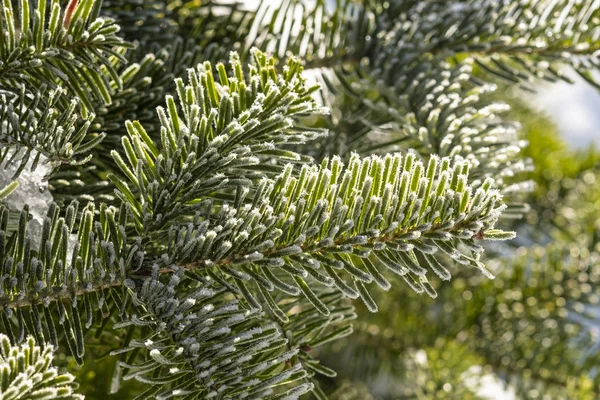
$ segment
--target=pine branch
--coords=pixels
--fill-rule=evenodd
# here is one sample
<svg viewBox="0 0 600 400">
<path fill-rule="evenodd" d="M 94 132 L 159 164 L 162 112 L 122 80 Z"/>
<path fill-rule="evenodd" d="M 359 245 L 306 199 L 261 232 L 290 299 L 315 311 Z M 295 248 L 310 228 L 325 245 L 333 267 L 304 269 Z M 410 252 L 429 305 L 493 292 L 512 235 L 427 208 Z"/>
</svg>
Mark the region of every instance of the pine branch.
<svg viewBox="0 0 600 400">
<path fill-rule="evenodd" d="M 441 61 L 453 59 L 460 63 L 466 57 L 472 57 L 482 72 L 509 84 L 524 83 L 540 78 L 554 81 L 565 78 L 560 70 L 561 64 L 571 66 L 596 86 L 590 72 L 598 69 L 597 52 L 600 48 L 595 38 L 596 29 L 590 29 L 589 24 L 599 13 L 600 5 L 590 0 L 576 3 L 568 0 L 529 2 L 524 3 L 487 0 L 472 2 L 433 2 L 400 11 L 385 26 L 386 38 L 374 46 L 372 63 L 375 73 L 392 81 L 397 77 L 404 75 L 408 68 L 431 57 Z"/>
<path fill-rule="evenodd" d="M 329 105 L 333 111 L 318 122 L 330 128 L 331 134 L 316 143 L 301 150 L 318 157 L 338 155 L 347 156 L 353 151 L 366 155 L 402 151 L 413 151 L 424 159 L 433 155 L 452 157 L 468 161 L 475 186 L 479 185 L 487 178 L 493 178 L 503 193 L 522 191 L 526 185 L 512 185 L 532 169 L 530 160 L 519 158 L 519 149 L 524 145 L 517 133 L 518 124 L 504 121 L 502 115 L 508 110 L 508 106 L 500 102 L 491 102 L 490 92 L 495 90 L 494 85 L 475 86 L 470 83 L 471 67 L 465 64 L 455 68 L 448 65 L 438 67 L 421 65 L 421 70 L 414 79 L 398 82 L 396 87 L 390 88 L 382 82 L 372 81 L 368 74 L 347 71 L 336 71 L 332 74 L 324 72 L 320 77 L 329 92 L 323 97 L 335 99 Z"/>
<path fill-rule="evenodd" d="M 55 398 L 70 400 L 83 400 L 84 396 L 74 393 L 77 386 L 74 382 L 74 376 L 68 373 L 59 373 L 58 369 L 53 366 L 53 346 L 45 346 L 42 350 L 32 337 L 28 337 L 27 342 L 19 346 L 12 346 L 7 336 L 0 334 L 0 399 L 4 400 L 22 398 L 32 399 Z"/>
<path fill-rule="evenodd" d="M 51 206 L 43 223 L 41 238 L 32 238 L 28 233 L 28 208 L 22 210 L 16 231 L 11 232 L 8 210 L 0 204 L 0 263 L 3 267 L 3 276 L 0 282 L 0 303 L 3 307 L 2 322 L 3 330 L 14 343 L 22 342 L 27 334 L 33 335 L 39 343 L 49 341 L 58 347 L 58 334 L 55 326 L 60 326 L 64 331 L 67 343 L 76 361 L 81 362 L 84 352 L 84 330 L 92 326 L 97 311 L 107 317 L 107 298 L 115 301 L 122 314 L 127 301 L 117 302 L 120 296 L 117 291 L 124 292 L 127 285 L 127 272 L 138 268 L 143 258 L 139 245 L 129 245 L 125 233 L 125 214 L 123 209 L 119 214 L 113 208 L 101 207 L 99 221 L 94 221 L 94 206 L 90 203 L 81 213 L 76 235 L 71 233 L 77 225 L 77 203 L 66 208 L 65 217 L 59 216 L 59 207 Z M 38 240 L 38 246 L 34 246 L 33 240 Z M 85 325 L 81 320 L 85 315 Z"/>
<path fill-rule="evenodd" d="M 304 142 L 323 134 L 322 130 L 305 128 L 295 121 L 300 117 L 324 111 L 317 108 L 311 96 L 316 87 L 308 87 L 304 78 L 300 74 L 302 69 L 298 60 L 290 59 L 280 75 L 275 72 L 274 60 L 256 50 L 253 63 L 249 69 L 249 80 L 245 78 L 238 56 L 233 52 L 231 62 L 233 77 L 227 77 L 225 67 L 221 64 L 217 67 L 220 85 L 216 86 L 211 65 L 207 63 L 189 71 L 189 85 L 185 86 L 181 80 L 176 80 L 182 117 L 178 113 L 175 99 L 167 96 L 167 111 L 161 108 L 157 111 L 161 122 L 161 148 L 155 145 L 141 124 L 127 122 L 128 136 L 122 139 L 127 158 L 127 164 L 115 150 L 112 154 L 128 182 L 114 175 L 109 176 L 118 189 L 117 196 L 130 204 L 139 230 L 159 231 L 163 226 L 174 223 L 182 215 L 192 215 L 200 200 L 214 192 L 252 183 L 250 179 L 282 171 L 281 161 L 306 161 L 299 154 L 283 149 L 284 145 Z M 134 196 L 132 189 L 141 194 L 139 200 Z"/>
<path fill-rule="evenodd" d="M 51 168 L 45 177 L 46 180 L 56 173 L 62 164 L 80 165 L 90 160 L 91 154 L 80 160 L 73 159 L 76 155 L 87 152 L 104 138 L 105 134 L 88 135 L 88 130 L 93 119 L 93 115 L 89 116 L 83 123 L 79 123 L 79 116 L 75 111 L 79 104 L 77 97 L 71 100 L 69 108 L 60 113 L 56 107 L 61 95 L 60 89 L 46 93 L 46 89 L 42 86 L 31 103 L 23 89 L 20 96 L 11 100 L 4 96 L 0 97 L 0 124 L 5 127 L 0 134 L 0 165 L 4 163 L 4 170 L 13 165 L 18 165 L 12 179 L 16 179 L 25 169 L 28 164 L 33 172 L 40 162 L 50 164 Z"/>
<path fill-rule="evenodd" d="M 112 353 L 117 354 L 139 348 L 144 349 L 146 361 L 133 365 L 121 362 L 119 367 L 127 369 L 125 380 L 134 378 L 151 385 L 150 389 L 142 395 L 163 397 L 177 395 L 192 399 L 219 397 L 225 399 L 233 399 L 242 396 L 265 398 L 272 393 L 275 387 L 283 384 L 292 386 L 289 393 L 298 396 L 311 390 L 311 384 L 295 382 L 304 378 L 306 373 L 299 364 L 286 365 L 297 354 L 297 350 L 282 350 L 288 342 L 275 325 L 261 318 L 261 313 L 242 309 L 237 301 L 228 297 L 226 289 L 209 280 L 193 285 L 180 286 L 180 276 L 174 274 L 166 284 L 160 282 L 157 267 L 151 279 L 146 280 L 139 293 L 133 293 L 133 300 L 145 313 L 117 325 L 120 328 L 132 325 L 150 327 L 150 334 L 143 338 L 132 341 L 129 347 Z"/>
<path fill-rule="evenodd" d="M 475 243 L 476 239 L 505 239 L 513 237 L 512 233 L 493 230 L 493 226 L 503 209 L 498 192 L 492 189 L 490 180 L 474 191 L 467 184 L 467 165 L 459 163 L 452 166 L 449 159 L 431 158 L 427 168 L 410 153 L 403 161 L 400 153 L 382 158 L 373 157 L 362 160 L 353 156 L 346 169 L 337 157 L 319 167 L 304 166 L 297 177 L 292 177 L 291 165 L 272 182 L 266 179 L 261 181 L 251 202 L 245 205 L 246 190 L 241 190 L 234 205 L 224 204 L 212 222 L 198 214 L 199 221 L 177 227 L 170 233 L 168 262 L 187 264 L 186 269 L 211 270 L 215 268 L 231 276 L 250 305 L 261 307 L 246 288 L 244 281 L 254 281 L 270 292 L 275 287 L 294 296 L 301 292 L 326 316 L 328 311 L 313 293 L 306 279 L 331 287 L 335 287 L 351 298 L 361 297 L 373 312 L 377 308 L 363 285 L 374 281 L 386 291 L 391 286 L 378 269 L 380 265 L 401 276 L 416 291 L 436 295 L 426 277 L 427 270 L 418 264 L 426 265 L 444 280 L 451 276 L 433 254 L 439 250 L 461 264 L 473 266 L 490 275 L 479 260 L 483 248 Z M 272 275 L 273 268 L 281 269 L 288 277 L 283 282 Z M 455 240 L 469 248 L 469 255 L 459 252 Z"/>
<path fill-rule="evenodd" d="M 18 96 L 23 85 L 28 93 L 34 93 L 43 83 L 53 88 L 61 84 L 69 95 L 79 97 L 82 103 L 83 116 L 87 118 L 87 111 L 94 110 L 94 103 L 109 104 L 111 100 L 110 78 L 115 84 L 121 85 L 114 67 L 115 61 L 126 62 L 125 58 L 118 53 L 118 49 L 129 46 L 115 34 L 119 28 L 110 20 L 99 19 L 91 20 L 95 0 L 86 0 L 71 2 L 70 8 L 63 11 L 58 0 L 53 0 L 48 12 L 46 0 L 37 1 L 37 5 L 30 5 L 29 0 L 21 0 L 18 9 L 20 15 L 16 15 L 11 1 L 4 1 L 1 18 L 6 27 L 6 34 L 0 38 L 0 89 Z"/>
</svg>

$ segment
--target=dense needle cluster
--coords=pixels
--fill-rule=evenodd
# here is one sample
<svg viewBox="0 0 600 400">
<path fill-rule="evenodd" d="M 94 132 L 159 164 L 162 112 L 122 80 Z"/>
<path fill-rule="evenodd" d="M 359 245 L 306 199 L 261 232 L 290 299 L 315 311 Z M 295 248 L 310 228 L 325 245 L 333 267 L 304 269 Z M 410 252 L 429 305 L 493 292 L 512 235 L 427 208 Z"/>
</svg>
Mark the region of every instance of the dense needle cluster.
<svg viewBox="0 0 600 400">
<path fill-rule="evenodd" d="M 110 362 L 112 394 L 136 379 L 139 399 L 294 399 L 306 394 L 328 398 L 319 381 L 337 376 L 312 350 L 351 335 L 356 314 L 352 300 L 359 298 L 370 312 L 393 313 L 373 300 L 377 287 L 388 292 L 395 282 L 436 299 L 441 282 L 469 268 L 493 279 L 485 265 L 484 242 L 512 239 L 516 233 L 495 228 L 510 218 L 520 218 L 527 209 L 520 201 L 532 163 L 522 156 L 517 124 L 504 119 L 509 107 L 492 96 L 500 84 L 526 85 L 535 79 L 560 80 L 559 65 L 567 63 L 595 85 L 591 72 L 597 65 L 597 1 L 546 1 L 337 1 L 335 8 L 319 0 L 310 5 L 298 0 L 285 0 L 276 8 L 264 2 L 255 11 L 236 4 L 191 1 L 4 0 L 0 8 L 0 164 L 7 186 L 0 188 L 0 398 L 78 398 L 71 374 L 60 375 L 52 364 L 53 348 L 69 356 L 80 366 L 99 351 Z M 40 195 L 21 184 L 32 171 L 42 172 L 47 185 L 37 188 L 55 200 L 47 206 L 16 206 L 22 198 Z M 565 31 L 561 34 L 541 34 L 544 28 Z"/>
</svg>

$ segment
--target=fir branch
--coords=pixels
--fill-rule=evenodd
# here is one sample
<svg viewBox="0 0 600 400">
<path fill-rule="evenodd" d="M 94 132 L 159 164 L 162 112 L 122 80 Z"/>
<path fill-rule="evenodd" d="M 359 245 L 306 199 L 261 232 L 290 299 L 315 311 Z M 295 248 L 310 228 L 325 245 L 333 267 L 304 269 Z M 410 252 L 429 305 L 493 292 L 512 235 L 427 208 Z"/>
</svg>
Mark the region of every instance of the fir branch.
<svg viewBox="0 0 600 400">
<path fill-rule="evenodd" d="M 30 294 L 29 297 L 10 299 L 6 297 L 0 299 L 0 306 L 5 306 L 14 310 L 19 308 L 28 307 L 39 304 L 40 302 L 47 303 L 71 301 L 75 298 L 92 294 L 96 294 L 104 292 L 109 289 L 123 286 L 126 279 L 120 278 L 99 282 L 94 282 L 93 284 L 85 283 L 79 283 L 79 288 L 72 288 L 66 291 L 64 286 L 55 286 L 41 290 L 39 292 Z"/>
<path fill-rule="evenodd" d="M 57 325 L 64 329 L 68 345 L 77 362 L 82 362 L 84 329 L 90 328 L 94 322 L 96 311 L 101 311 L 100 315 L 108 316 L 106 298 L 117 300 L 120 296 L 116 291 L 124 292 L 126 287 L 132 284 L 127 278 L 128 271 L 138 269 L 143 259 L 143 252 L 139 245 L 130 245 L 127 241 L 124 228 L 125 216 L 112 208 L 102 207 L 100 211 L 100 222 L 94 220 L 94 206 L 90 203 L 79 216 L 75 202 L 66 209 L 64 217 L 59 216 L 59 207 L 51 206 L 43 223 L 41 238 L 33 238 L 39 241 L 38 249 L 32 244 L 32 237 L 28 234 L 28 208 L 21 212 L 17 229 L 10 234 L 8 209 L 0 205 L 0 263 L 3 275 L 0 281 L 0 303 L 3 307 L 2 322 L 3 329 L 13 342 L 22 342 L 27 334 L 31 334 L 40 342 L 49 341 L 58 346 Z M 127 301 L 116 302 L 119 310 L 123 314 Z M 85 325 L 80 319 L 85 314 Z M 77 216 L 81 219 L 77 228 Z M 70 233 L 77 229 L 77 235 Z"/>
<path fill-rule="evenodd" d="M 4 400 L 22 398 L 32 399 L 57 398 L 68 400 L 83 400 L 85 396 L 75 393 L 77 386 L 74 382 L 74 376 L 69 373 L 59 373 L 58 369 L 53 365 L 53 346 L 40 347 L 32 337 L 28 337 L 26 343 L 19 346 L 12 346 L 7 336 L 0 334 L 0 399 Z"/>
<path fill-rule="evenodd" d="M 13 343 L 23 342 L 29 333 L 40 343 L 65 344 L 77 363 L 83 362 L 87 332 L 102 318 L 100 333 L 113 314 L 127 347 L 114 349 L 113 355 L 122 354 L 112 388 L 116 392 L 120 378 L 137 380 L 149 386 L 138 398 L 236 398 L 293 399 L 312 391 L 320 400 L 327 397 L 316 384 L 318 375 L 333 377 L 337 372 L 321 363 L 313 349 L 350 335 L 356 313 L 349 300 L 360 298 L 369 312 L 388 306 L 372 297 L 372 284 L 388 291 L 395 275 L 416 292 L 441 297 L 456 309 L 462 305 L 464 284 L 435 286 L 428 281 L 432 271 L 441 280 L 451 279 L 450 262 L 478 269 L 486 278 L 493 277 L 482 261 L 482 241 L 510 240 L 515 234 L 494 228 L 500 216 L 507 214 L 502 194 L 513 192 L 512 182 L 530 167 L 516 155 L 521 147 L 516 126 L 501 119 L 506 107 L 489 99 L 493 86 L 482 79 L 521 85 L 534 79 L 562 80 L 559 68 L 566 63 L 594 85 L 591 72 L 598 69 L 598 2 L 559 0 L 528 2 L 492 1 L 338 1 L 334 10 L 321 0 L 308 7 L 299 0 L 285 0 L 279 8 L 263 3 L 256 11 L 212 2 L 116 0 L 91 0 L 51 1 L 20 0 L 17 17 L 13 1 L 5 0 L 0 15 L 0 88 L 6 92 L 0 103 L 0 161 L 12 157 L 22 163 L 16 173 L 47 158 L 53 167 L 51 189 L 59 202 L 74 198 L 122 203 L 120 209 L 104 205 L 50 207 L 39 238 L 32 234 L 27 205 L 16 219 L 0 204 L 0 327 Z M 538 271 L 534 262 L 499 271 L 512 293 L 484 280 L 477 295 L 478 312 L 468 315 L 474 331 L 448 330 L 472 339 L 470 344 L 496 367 L 507 364 L 510 369 L 555 383 L 592 368 L 588 361 L 579 366 L 556 364 L 556 353 L 571 351 L 562 341 L 589 340 L 585 327 L 596 306 L 595 271 L 589 266 L 566 267 L 561 260 L 559 271 Z M 548 293 L 562 290 L 570 304 L 538 296 L 549 304 L 532 309 L 533 336 L 505 343 L 522 320 L 515 317 L 524 306 L 514 291 L 535 298 L 531 288 L 542 285 Z M 303 63 L 328 85 L 324 103 L 334 110 L 327 116 L 303 74 Z M 538 373 L 527 370 L 542 357 L 530 351 L 555 346 Z M 77 153 L 95 157 L 93 162 L 80 168 Z M 0 190 L 0 200 L 9 200 L 13 183 Z M 53 89 L 54 98 L 35 92 L 41 85 Z M 228 65 L 204 62 L 221 60 L 232 49 Z M 451 316 L 437 313 L 440 330 Z M 134 53 L 119 35 L 140 45 Z M 419 339 L 440 333 L 430 330 L 414 336 Z M 426 319 L 418 310 L 404 319 Z M 67 377 L 65 396 L 75 387 Z M 111 134 L 98 146 L 102 130 Z M 166 96 L 166 106 L 151 112 Z M 527 368 L 511 359 L 527 359 Z"/>
<path fill-rule="evenodd" d="M 44 83 L 52 87 L 62 84 L 69 94 L 78 96 L 83 104 L 84 117 L 87 117 L 87 111 L 94 110 L 94 103 L 109 104 L 111 100 L 110 78 L 119 86 L 120 82 L 113 66 L 117 59 L 121 62 L 127 62 L 116 50 L 129 46 L 115 34 L 119 29 L 112 21 L 102 19 L 90 20 L 95 0 L 84 0 L 70 3 L 70 9 L 63 11 L 58 1 L 53 0 L 48 12 L 45 0 L 36 2 L 35 6 L 30 4 L 29 0 L 21 0 L 19 8 L 22 19 L 16 16 L 11 1 L 5 1 L 1 18 L 7 29 L 6 34 L 0 40 L 0 89 L 19 96 L 21 86 L 26 87 L 28 93 L 32 93 Z M 58 22 L 63 13 L 63 25 Z"/>
<path fill-rule="evenodd" d="M 140 231 L 158 231 L 163 225 L 174 223 L 180 215 L 193 213 L 199 201 L 214 192 L 251 183 L 250 179 L 282 170 L 281 161 L 264 165 L 260 160 L 304 161 L 299 154 L 283 149 L 283 145 L 301 143 L 323 134 L 322 130 L 305 128 L 294 121 L 302 116 L 321 112 L 310 95 L 317 87 L 309 87 L 301 74 L 302 69 L 298 60 L 290 59 L 281 74 L 277 74 L 273 58 L 267 58 L 262 52 L 254 51 L 254 60 L 249 69 L 249 80 L 245 79 L 238 55 L 233 52 L 231 62 L 232 76 L 228 78 L 225 67 L 221 64 L 217 67 L 220 85 L 216 85 L 211 66 L 207 63 L 189 71 L 189 85 L 185 86 L 181 80 L 176 80 L 182 117 L 180 117 L 175 100 L 167 95 L 167 111 L 160 107 L 158 112 L 161 123 L 161 148 L 157 147 L 139 122 L 127 123 L 129 136 L 122 139 L 127 162 L 115 151 L 111 152 L 127 181 L 112 174 L 110 178 L 117 188 L 116 194 L 130 205 Z M 132 189 L 142 194 L 139 200 L 133 195 Z"/>
<path fill-rule="evenodd" d="M 169 5 L 170 1 L 162 0 L 103 0 L 101 8 L 98 10 L 101 15 L 115 21 L 120 28 L 119 34 L 126 40 L 137 42 L 148 51 L 147 45 L 160 43 L 166 45 L 169 41 L 176 40 L 179 36 L 176 22 L 174 19 L 174 14 Z"/>
<path fill-rule="evenodd" d="M 376 44 L 371 53 L 374 73 L 392 81 L 397 77 L 405 75 L 413 66 L 430 58 L 440 61 L 451 59 L 460 62 L 467 57 L 474 58 L 481 71 L 495 79 L 511 84 L 522 84 L 539 78 L 554 81 L 565 78 L 560 70 L 561 65 L 569 65 L 592 81 L 590 71 L 598 69 L 596 34 L 596 29 L 590 29 L 588 23 L 597 17 L 600 9 L 599 5 L 592 1 L 583 1 L 576 4 L 570 0 L 529 2 L 517 2 L 482 0 L 473 2 L 431 2 L 398 11 L 394 17 L 386 16 L 380 37 L 385 38 Z"/>
<path fill-rule="evenodd" d="M 270 291 L 275 287 L 297 293 L 301 291 L 324 314 L 329 313 L 313 294 L 304 279 L 310 279 L 329 287 L 334 286 L 348 297 L 360 297 L 375 310 L 371 299 L 361 284 L 375 282 L 387 291 L 389 283 L 377 268 L 381 265 L 402 277 L 414 290 L 435 296 L 435 292 L 427 280 L 426 269 L 419 265 L 421 260 L 443 279 L 449 279 L 449 274 L 433 254 L 440 250 L 461 264 L 474 266 L 489 275 L 479 258 L 483 248 L 475 243 L 475 239 L 508 239 L 514 234 L 494 230 L 493 226 L 505 206 L 500 203 L 501 196 L 492 188 L 489 180 L 474 192 L 467 184 L 467 164 L 451 165 L 448 159 L 431 158 L 427 168 L 410 153 L 403 161 L 400 153 L 382 158 L 374 157 L 363 159 L 352 157 L 346 169 L 337 157 L 329 163 L 326 159 L 320 168 L 304 166 L 297 177 L 292 177 L 291 165 L 273 181 L 262 180 L 251 202 L 244 204 L 245 191 L 238 195 L 237 206 L 223 205 L 213 221 L 206 220 L 176 227 L 170 234 L 169 255 L 163 262 L 173 262 L 201 270 L 216 268 L 233 277 L 250 304 L 259 304 L 243 287 L 244 280 L 254 280 Z M 279 267 L 291 281 L 282 285 L 268 270 Z M 469 248 L 469 255 L 459 252 L 454 239 Z"/>
<path fill-rule="evenodd" d="M 78 161 L 73 158 L 78 154 L 85 153 L 96 145 L 104 138 L 105 134 L 87 135 L 94 116 L 90 115 L 84 123 L 79 123 L 79 116 L 75 111 L 79 105 L 78 97 L 71 100 L 69 107 L 61 113 L 56 108 L 61 97 L 61 90 L 46 92 L 46 88 L 42 86 L 30 103 L 23 87 L 20 96 L 12 100 L 3 95 L 0 99 L 0 124 L 5 127 L 0 134 L 0 165 L 4 164 L 5 169 L 13 164 L 19 164 L 12 179 L 16 179 L 24 170 L 29 162 L 32 172 L 40 162 L 51 165 L 50 169 L 44 179 L 47 179 L 54 175 L 63 164 L 80 165 L 90 160 L 91 154 Z"/>
<path fill-rule="evenodd" d="M 505 103 L 491 100 L 496 85 L 472 85 L 470 80 L 473 67 L 467 64 L 454 67 L 447 64 L 437 65 L 420 65 L 420 71 L 413 78 L 400 80 L 391 88 L 382 81 L 372 80 L 367 73 L 337 70 L 330 73 L 323 72 L 320 76 L 326 91 L 324 98 L 333 99 L 328 105 L 333 111 L 319 122 L 330 128 L 330 135 L 317 141 L 316 145 L 306 146 L 301 150 L 319 158 L 336 155 L 347 156 L 354 151 L 362 155 L 381 154 L 397 151 L 413 151 L 425 160 L 432 155 L 454 157 L 469 162 L 471 175 L 476 187 L 487 178 L 493 178 L 501 191 L 508 193 L 523 189 L 527 185 L 515 186 L 511 185 L 532 169 L 530 159 L 519 159 L 519 151 L 526 143 L 518 138 L 518 123 L 505 121 L 502 117 L 509 108 Z"/>
<path fill-rule="evenodd" d="M 305 60 L 307 68 L 317 68 L 359 61 L 370 46 L 374 23 L 372 10 L 359 2 L 341 0 L 336 2 L 335 7 L 330 9 L 326 1 L 318 0 L 311 7 L 298 0 L 285 0 L 276 6 L 264 1 L 258 9 L 249 33 L 245 39 L 244 47 L 246 51 L 255 46 L 277 55 L 280 59 L 285 59 L 288 54 L 295 54 Z"/>
<path fill-rule="evenodd" d="M 245 396 L 264 398 L 273 392 L 275 386 L 292 384 L 292 389 L 298 396 L 311 390 L 311 385 L 293 382 L 305 377 L 306 373 L 299 364 L 287 366 L 287 362 L 296 354 L 297 350 L 282 350 L 288 342 L 274 324 L 262 319 L 260 313 L 242 309 L 237 301 L 228 298 L 226 289 L 209 280 L 184 288 L 180 286 L 180 274 L 173 275 L 167 283 L 162 283 L 156 267 L 152 278 L 145 281 L 139 292 L 133 293 L 133 301 L 144 313 L 118 325 L 118 327 L 137 326 L 151 327 L 151 333 L 144 338 L 133 340 L 127 348 L 112 353 L 117 354 L 139 348 L 145 349 L 146 361 L 134 365 L 121 362 L 120 367 L 128 370 L 125 380 L 135 378 L 152 386 L 145 396 L 153 394 L 159 397 L 177 395 L 195 399 L 219 397 L 225 399 L 233 399 Z M 152 376 L 156 372 L 161 372 L 160 377 Z"/>
</svg>

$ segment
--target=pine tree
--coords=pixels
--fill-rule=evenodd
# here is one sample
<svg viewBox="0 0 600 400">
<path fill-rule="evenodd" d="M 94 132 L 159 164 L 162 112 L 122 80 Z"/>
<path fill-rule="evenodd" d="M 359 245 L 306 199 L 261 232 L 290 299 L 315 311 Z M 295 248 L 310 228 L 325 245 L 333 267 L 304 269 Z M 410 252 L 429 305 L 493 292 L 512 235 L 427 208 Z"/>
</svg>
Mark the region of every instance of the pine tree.
<svg viewBox="0 0 600 400">
<path fill-rule="evenodd" d="M 0 399 L 105 397 L 108 392 L 122 398 L 229 399 L 366 398 L 362 388 L 330 387 L 336 372 L 327 362 L 335 343 L 359 343 L 361 337 L 351 333 L 369 311 L 385 319 L 403 317 L 424 335 L 412 345 L 459 373 L 484 362 L 510 372 L 521 371 L 518 382 L 526 390 L 548 380 L 551 387 L 570 387 L 574 377 L 590 379 L 592 388 L 575 385 L 582 396 L 598 389 L 589 359 L 557 363 L 572 340 L 589 345 L 579 333 L 597 300 L 595 235 L 584 252 L 541 247 L 525 255 L 504 242 L 523 229 L 533 164 L 507 105 L 498 98 L 498 88 L 529 91 L 536 80 L 569 80 L 560 70 L 566 66 L 597 87 L 599 2 L 563 0 L 520 1 L 362 1 L 261 3 L 256 10 L 239 4 L 185 0 L 144 1 L 138 0 L 3 0 L 0 16 L 0 161 L 1 171 L 0 210 Z M 424 338 L 443 335 L 429 326 L 429 317 L 405 302 L 415 294 L 471 311 L 482 338 L 470 346 L 455 342 L 436 347 Z M 446 378 L 432 363 L 424 365 L 421 352 L 402 351 L 416 388 L 401 387 L 394 396 L 426 395 L 437 399 L 443 392 L 427 383 Z M 523 297 L 507 296 L 502 287 L 557 306 L 520 315 Z M 498 351 L 522 321 L 538 326 L 530 337 Z M 494 280 L 487 266 L 499 264 L 506 253 L 516 253 Z M 93 388 L 79 379 L 86 370 L 98 374 Z M 439 330 L 461 324 L 438 315 Z M 467 397 L 472 389 L 456 384 L 455 396 Z M 581 311 L 564 325 L 565 309 Z M 563 243 L 585 233 L 562 232 Z M 581 232 L 590 219 L 581 214 Z M 401 296 L 401 310 L 391 300 Z M 476 269 L 476 278 L 462 278 Z"/>
</svg>

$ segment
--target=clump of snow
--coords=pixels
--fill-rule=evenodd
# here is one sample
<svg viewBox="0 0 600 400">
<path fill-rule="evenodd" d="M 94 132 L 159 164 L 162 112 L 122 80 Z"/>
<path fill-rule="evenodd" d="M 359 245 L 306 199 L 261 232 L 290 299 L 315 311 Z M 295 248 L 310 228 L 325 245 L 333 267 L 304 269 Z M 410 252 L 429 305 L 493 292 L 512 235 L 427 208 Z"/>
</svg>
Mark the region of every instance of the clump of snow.
<svg viewBox="0 0 600 400">
<path fill-rule="evenodd" d="M 3 201 L 10 211 L 15 211 L 20 212 L 27 203 L 29 206 L 29 211 L 31 218 L 28 225 L 28 235 L 32 241 L 32 248 L 36 249 L 39 248 L 39 241 L 41 236 L 43 223 L 45 217 L 49 206 L 53 199 L 48 187 L 48 183 L 42 179 L 51 171 L 49 165 L 44 163 L 45 157 L 42 155 L 38 164 L 35 170 L 31 171 L 31 159 L 20 175 L 16 180 L 19 184 L 16 190 Z M 8 165 L 4 164 L 0 165 L 0 188 L 3 188 L 14 180 L 12 179 L 21 162 L 17 160 Z M 6 159 L 10 159 L 10 155 Z"/>
</svg>

